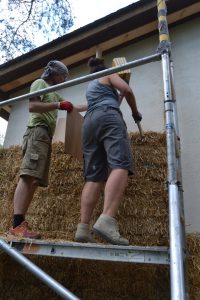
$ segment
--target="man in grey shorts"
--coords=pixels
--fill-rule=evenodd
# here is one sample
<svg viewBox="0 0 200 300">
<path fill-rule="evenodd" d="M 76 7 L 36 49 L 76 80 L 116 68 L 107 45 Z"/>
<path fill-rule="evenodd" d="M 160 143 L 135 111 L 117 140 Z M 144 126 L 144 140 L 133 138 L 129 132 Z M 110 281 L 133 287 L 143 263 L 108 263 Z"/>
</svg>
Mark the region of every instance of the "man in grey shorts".
<svg viewBox="0 0 200 300">
<path fill-rule="evenodd" d="M 27 221 L 25 221 L 25 215 L 32 200 L 37 187 L 39 186 L 44 187 L 48 187 L 48 178 L 51 155 L 51 144 L 56 124 L 57 114 L 57 109 L 65 110 L 71 113 L 73 106 L 71 102 L 64 100 L 62 96 L 55 92 L 51 92 L 37 97 L 29 98 L 29 109 L 30 115 L 26 132 L 24 133 L 22 148 L 23 154 L 23 158 L 20 170 L 20 178 L 13 198 L 14 206 L 13 227 L 9 230 L 10 234 L 20 237 L 36 239 L 42 237 L 39 233 L 35 232 L 30 229 Z M 68 76 L 68 68 L 61 62 L 56 60 L 52 60 L 46 66 L 40 79 L 35 80 L 31 85 L 30 92 L 35 92 L 53 85 L 65 82 Z"/>
<path fill-rule="evenodd" d="M 84 174 L 88 181 L 101 182 L 105 182 L 108 177 L 108 165 L 110 169 L 124 169 L 128 171 L 129 175 L 133 175 L 133 163 L 130 146 L 127 135 L 126 125 L 124 123 L 121 113 L 119 109 L 115 109 L 111 107 L 106 106 L 102 106 L 102 107 L 91 112 L 88 112 L 84 120 L 83 135 L 84 163 Z"/>
<path fill-rule="evenodd" d="M 93 226 L 93 231 L 102 238 L 111 244 L 124 245 L 128 245 L 129 241 L 120 235 L 117 221 L 115 218 L 117 214 L 119 206 L 122 200 L 124 191 L 126 187 L 129 175 L 133 174 L 133 164 L 126 126 L 124 122 L 119 108 L 120 100 L 117 90 L 125 97 L 132 112 L 133 119 L 136 121 L 141 121 L 142 117 L 137 108 L 135 97 L 132 90 L 124 80 L 120 78 L 118 74 L 112 74 L 91 81 L 88 86 L 86 92 L 87 104 L 80 106 L 79 112 L 87 109 L 84 120 L 82 135 L 82 139 L 84 159 L 84 167 L 85 183 L 81 197 L 81 218 L 76 230 L 75 239 L 78 242 L 94 242 L 90 230 L 90 225 L 91 217 L 98 200 L 101 191 L 105 183 L 104 194 L 104 204 L 103 211 L 96 222 Z M 103 59 L 96 58 L 92 58 L 89 63 L 91 73 L 97 72 L 106 69 Z"/>
</svg>

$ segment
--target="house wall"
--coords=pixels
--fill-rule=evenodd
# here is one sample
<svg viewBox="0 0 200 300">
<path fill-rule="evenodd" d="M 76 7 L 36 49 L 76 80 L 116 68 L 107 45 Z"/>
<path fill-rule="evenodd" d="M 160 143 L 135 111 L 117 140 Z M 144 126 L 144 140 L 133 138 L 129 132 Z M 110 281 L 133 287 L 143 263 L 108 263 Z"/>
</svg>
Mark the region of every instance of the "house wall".
<svg viewBox="0 0 200 300">
<path fill-rule="evenodd" d="M 200 46 L 200 39 L 196 38 L 200 35 L 200 17 L 177 26 L 170 29 L 170 37 L 172 45 L 172 58 L 174 62 L 174 76 L 177 102 L 179 125 L 181 141 L 182 166 L 185 208 L 187 231 L 200 231 L 200 221 L 199 217 L 200 207 L 200 192 L 199 188 L 200 164 L 200 137 L 199 128 L 200 94 L 199 76 L 200 64 L 199 52 Z M 144 131 L 154 131 L 163 132 L 165 127 L 164 122 L 163 101 L 164 95 L 163 91 L 162 72 L 161 62 L 155 62 L 149 64 L 137 67 L 132 70 L 130 84 L 134 91 L 137 101 L 139 109 L 143 116 L 142 127 Z M 27 103 L 20 103 L 13 106 L 8 125 L 4 146 L 8 146 L 21 143 L 26 124 L 28 118 Z M 148 56 L 155 53 L 158 43 L 158 34 L 112 53 L 104 57 L 107 65 L 110 66 L 113 58 L 123 56 L 129 61 Z M 85 100 L 85 89 L 88 83 L 84 83 L 75 87 L 71 87 L 60 91 L 66 99 L 70 99 L 74 104 L 79 103 Z M 121 108 L 129 131 L 138 131 L 137 127 L 132 119 L 130 110 L 125 101 L 123 102 Z M 86 75 L 88 71 L 85 65 L 72 69 L 70 75 L 72 79 Z M 65 112 L 59 112 L 59 118 L 65 118 Z"/>
</svg>

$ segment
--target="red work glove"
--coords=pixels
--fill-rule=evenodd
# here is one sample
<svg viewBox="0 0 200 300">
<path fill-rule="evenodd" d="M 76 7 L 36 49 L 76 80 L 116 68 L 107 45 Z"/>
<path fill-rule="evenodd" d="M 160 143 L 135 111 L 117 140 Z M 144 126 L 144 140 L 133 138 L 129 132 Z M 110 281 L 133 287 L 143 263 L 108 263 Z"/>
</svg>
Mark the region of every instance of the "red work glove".
<svg viewBox="0 0 200 300">
<path fill-rule="evenodd" d="M 58 102 L 58 109 L 62 110 L 66 110 L 67 112 L 71 112 L 73 109 L 73 104 L 71 102 L 67 101 L 61 101 L 63 102 Z"/>
</svg>

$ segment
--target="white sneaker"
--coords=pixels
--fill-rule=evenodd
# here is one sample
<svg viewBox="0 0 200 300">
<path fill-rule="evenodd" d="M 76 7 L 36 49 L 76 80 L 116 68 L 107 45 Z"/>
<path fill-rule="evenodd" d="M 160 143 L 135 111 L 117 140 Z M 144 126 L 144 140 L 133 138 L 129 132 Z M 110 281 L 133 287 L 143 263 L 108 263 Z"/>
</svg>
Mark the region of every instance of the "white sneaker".
<svg viewBox="0 0 200 300">
<path fill-rule="evenodd" d="M 116 219 L 104 214 L 101 214 L 100 216 L 94 225 L 93 228 L 94 233 L 95 233 L 108 242 L 115 245 L 129 245 L 129 241 L 126 239 L 120 236 L 118 223 L 117 223 Z"/>
<path fill-rule="evenodd" d="M 76 242 L 87 243 L 87 242 L 90 243 L 95 243 L 95 241 L 92 237 L 90 229 L 88 224 L 79 223 L 77 227 L 77 230 L 75 236 L 75 240 Z"/>
</svg>

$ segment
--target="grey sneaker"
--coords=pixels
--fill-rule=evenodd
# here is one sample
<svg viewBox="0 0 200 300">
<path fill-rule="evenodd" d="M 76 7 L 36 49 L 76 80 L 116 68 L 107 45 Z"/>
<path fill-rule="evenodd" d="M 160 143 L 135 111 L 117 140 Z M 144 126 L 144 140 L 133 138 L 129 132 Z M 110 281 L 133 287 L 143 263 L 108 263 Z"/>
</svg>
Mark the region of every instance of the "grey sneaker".
<svg viewBox="0 0 200 300">
<path fill-rule="evenodd" d="M 76 242 L 87 243 L 87 242 L 91 243 L 95 243 L 95 241 L 92 237 L 90 229 L 88 224 L 79 223 L 77 227 L 77 230 L 75 236 L 75 240 Z"/>
<path fill-rule="evenodd" d="M 94 233 L 95 233 L 108 242 L 115 245 L 129 245 L 129 241 L 126 239 L 120 236 L 118 223 L 117 223 L 116 219 L 113 218 L 107 215 L 102 214 L 98 219 L 94 225 L 93 228 Z"/>
</svg>

